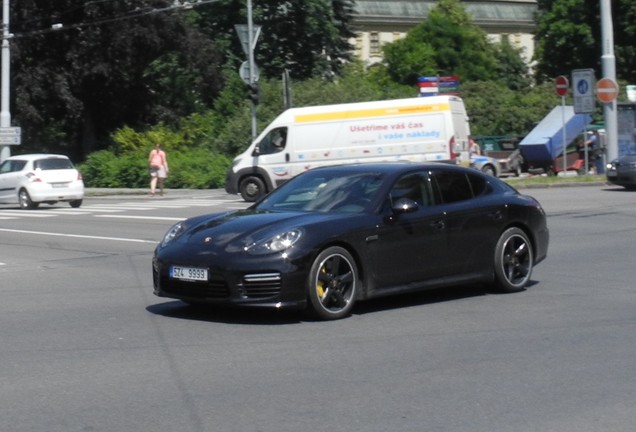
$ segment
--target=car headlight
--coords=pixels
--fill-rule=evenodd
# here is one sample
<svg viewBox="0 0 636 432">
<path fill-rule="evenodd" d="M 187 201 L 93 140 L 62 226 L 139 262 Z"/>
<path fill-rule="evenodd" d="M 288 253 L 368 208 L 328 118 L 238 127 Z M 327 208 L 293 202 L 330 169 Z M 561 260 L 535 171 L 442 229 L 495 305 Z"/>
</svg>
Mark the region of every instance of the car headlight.
<svg viewBox="0 0 636 432">
<path fill-rule="evenodd" d="M 167 231 L 162 240 L 161 245 L 163 248 L 169 243 L 182 234 L 185 230 L 185 226 L 183 221 L 174 225 Z"/>
<path fill-rule="evenodd" d="M 300 238 L 302 234 L 299 229 L 293 229 L 288 231 L 281 233 L 264 240 L 255 242 L 245 247 L 245 251 L 251 254 L 258 255 L 262 255 L 279 252 L 286 250 L 293 246 Z"/>
</svg>

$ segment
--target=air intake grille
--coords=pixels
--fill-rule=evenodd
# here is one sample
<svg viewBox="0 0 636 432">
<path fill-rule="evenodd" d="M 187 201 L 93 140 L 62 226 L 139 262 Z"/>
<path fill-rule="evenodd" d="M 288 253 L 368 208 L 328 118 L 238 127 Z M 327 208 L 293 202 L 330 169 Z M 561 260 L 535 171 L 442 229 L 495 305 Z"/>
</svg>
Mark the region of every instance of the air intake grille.
<svg viewBox="0 0 636 432">
<path fill-rule="evenodd" d="M 281 277 L 279 273 L 269 273 L 265 274 L 258 274 L 244 275 L 242 284 L 246 297 L 260 299 L 275 296 L 279 294 L 281 290 Z"/>
</svg>

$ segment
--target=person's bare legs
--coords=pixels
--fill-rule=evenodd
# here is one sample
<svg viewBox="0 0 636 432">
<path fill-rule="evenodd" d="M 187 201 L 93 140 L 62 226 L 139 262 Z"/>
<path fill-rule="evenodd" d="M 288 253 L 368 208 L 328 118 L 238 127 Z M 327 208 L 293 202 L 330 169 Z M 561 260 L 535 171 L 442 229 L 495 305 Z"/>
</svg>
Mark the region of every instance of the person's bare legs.
<svg viewBox="0 0 636 432">
<path fill-rule="evenodd" d="M 157 176 L 153 176 L 151 177 L 150 188 L 150 195 L 153 196 L 155 195 L 155 192 L 158 179 Z"/>
</svg>

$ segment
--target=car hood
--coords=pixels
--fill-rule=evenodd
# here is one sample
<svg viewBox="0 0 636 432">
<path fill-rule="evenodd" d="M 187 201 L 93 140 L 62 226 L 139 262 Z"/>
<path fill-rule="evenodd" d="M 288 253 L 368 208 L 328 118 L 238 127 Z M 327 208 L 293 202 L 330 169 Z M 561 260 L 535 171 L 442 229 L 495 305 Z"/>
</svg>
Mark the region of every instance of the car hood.
<svg viewBox="0 0 636 432">
<path fill-rule="evenodd" d="M 619 164 L 628 164 L 636 162 L 636 154 L 627 154 L 629 155 L 624 155 L 620 157 L 616 160 Z"/>
<path fill-rule="evenodd" d="M 282 212 L 263 211 L 247 209 L 238 211 L 207 215 L 189 219 L 183 222 L 185 229 L 171 244 L 187 245 L 188 251 L 200 247 L 207 249 L 224 249 L 229 252 L 242 250 L 247 246 L 293 229 L 303 229 L 309 225 L 317 227 L 324 223 L 332 224 L 336 221 L 353 218 L 357 215 L 332 213 Z"/>
</svg>

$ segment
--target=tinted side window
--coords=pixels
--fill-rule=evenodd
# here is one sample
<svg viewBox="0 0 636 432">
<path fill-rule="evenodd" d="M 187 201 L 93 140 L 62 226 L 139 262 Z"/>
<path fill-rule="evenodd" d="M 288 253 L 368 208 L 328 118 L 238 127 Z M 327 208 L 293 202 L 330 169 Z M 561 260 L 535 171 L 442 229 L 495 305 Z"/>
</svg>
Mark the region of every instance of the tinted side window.
<svg viewBox="0 0 636 432">
<path fill-rule="evenodd" d="M 467 176 L 471 186 L 472 192 L 475 197 L 488 194 L 491 190 L 490 186 L 486 179 L 482 176 L 470 174 Z"/>
<path fill-rule="evenodd" d="M 412 200 L 421 205 L 427 206 L 433 203 L 428 173 L 423 172 L 419 173 L 407 174 L 398 180 L 390 192 L 390 201 L 391 205 L 401 198 L 407 198 Z"/>
<path fill-rule="evenodd" d="M 457 171 L 438 171 L 433 174 L 440 192 L 443 203 L 451 203 L 471 199 L 473 196 L 471 186 L 465 173 Z"/>
</svg>

